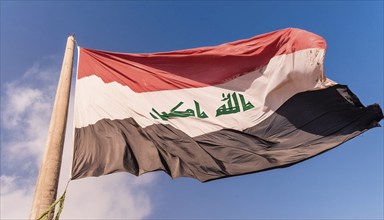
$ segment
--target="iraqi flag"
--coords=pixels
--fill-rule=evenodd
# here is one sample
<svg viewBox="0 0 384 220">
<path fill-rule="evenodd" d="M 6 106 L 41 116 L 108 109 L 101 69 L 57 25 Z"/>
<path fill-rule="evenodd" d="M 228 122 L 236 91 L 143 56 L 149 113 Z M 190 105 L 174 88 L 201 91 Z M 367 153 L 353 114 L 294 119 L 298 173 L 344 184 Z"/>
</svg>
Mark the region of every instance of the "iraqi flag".
<svg viewBox="0 0 384 220">
<path fill-rule="evenodd" d="M 206 181 L 291 165 L 312 157 L 337 146 L 369 129 L 377 126 L 383 115 L 379 105 L 364 107 L 357 98 L 346 86 L 338 84 L 326 78 L 323 67 L 326 44 L 322 37 L 300 29 L 289 28 L 217 46 L 151 54 L 136 54 L 118 53 L 80 48 L 75 100 L 75 134 L 72 179 L 95 176 L 125 171 L 137 175 L 161 169 L 173 178 L 184 176 Z"/>
</svg>

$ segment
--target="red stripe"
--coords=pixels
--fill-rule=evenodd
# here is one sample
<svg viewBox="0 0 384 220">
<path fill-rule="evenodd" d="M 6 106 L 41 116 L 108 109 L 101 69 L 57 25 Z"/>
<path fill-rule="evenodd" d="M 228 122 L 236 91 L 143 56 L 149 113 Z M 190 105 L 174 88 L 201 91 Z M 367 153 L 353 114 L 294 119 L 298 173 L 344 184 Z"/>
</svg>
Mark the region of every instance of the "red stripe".
<svg viewBox="0 0 384 220">
<path fill-rule="evenodd" d="M 292 53 L 301 50 L 311 48 L 326 48 L 325 40 L 321 37 L 312 33 L 303 30 L 291 28 L 285 29 L 261 35 L 245 40 L 241 40 L 212 47 L 206 47 L 162 53 L 146 54 L 131 54 L 110 52 L 81 48 L 78 75 L 78 79 L 93 75 L 100 77 L 105 83 L 116 82 L 128 86 L 134 91 L 139 93 L 144 92 L 202 87 L 219 84 L 233 78 L 254 70 L 267 64 L 272 57 L 280 55 Z"/>
</svg>

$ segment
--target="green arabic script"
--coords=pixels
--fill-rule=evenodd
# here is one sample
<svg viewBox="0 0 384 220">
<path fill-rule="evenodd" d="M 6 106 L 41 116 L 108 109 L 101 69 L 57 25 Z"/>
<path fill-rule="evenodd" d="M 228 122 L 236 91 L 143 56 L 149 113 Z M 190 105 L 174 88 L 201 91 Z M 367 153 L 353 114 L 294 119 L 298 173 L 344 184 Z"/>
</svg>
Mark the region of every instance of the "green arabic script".
<svg viewBox="0 0 384 220">
<path fill-rule="evenodd" d="M 171 109 L 169 113 L 165 112 L 163 112 L 159 113 L 156 109 L 152 108 L 152 110 L 155 114 L 150 113 L 151 116 L 155 119 L 159 119 L 159 118 L 165 121 L 166 121 L 171 118 L 182 117 L 196 117 L 204 119 L 204 118 L 208 118 L 207 114 L 206 113 L 201 111 L 200 106 L 200 104 L 196 101 L 194 99 L 195 109 L 196 110 L 191 109 L 187 109 L 183 111 L 176 110 L 185 102 L 179 102 L 176 106 Z"/>
<path fill-rule="evenodd" d="M 208 118 L 208 116 L 205 112 L 201 110 L 199 102 L 194 100 L 195 109 L 188 108 L 190 109 L 180 110 L 179 109 L 185 102 L 181 101 L 174 107 L 168 112 L 163 111 L 159 112 L 154 108 L 152 108 L 152 112 L 149 114 L 155 119 L 160 119 L 166 121 L 172 118 L 178 118 L 195 117 L 203 119 Z M 221 101 L 225 101 L 227 103 L 220 106 L 216 111 L 215 117 L 222 115 L 230 114 L 234 114 L 241 111 L 246 111 L 254 108 L 254 105 L 248 101 L 246 103 L 244 96 L 241 94 L 237 94 L 235 92 L 231 94 L 229 93 L 225 95 L 223 92 Z M 239 101 L 240 98 L 240 103 Z"/>
<path fill-rule="evenodd" d="M 216 111 L 216 117 L 221 115 L 228 114 L 232 114 L 237 113 L 241 111 L 239 103 L 237 96 L 237 95 L 235 92 L 231 95 L 229 92 L 226 96 L 223 92 L 222 97 L 224 98 L 220 101 L 227 101 L 227 103 L 219 107 Z M 249 102 L 246 103 L 243 95 L 241 94 L 239 94 L 239 96 L 243 112 L 244 111 L 246 111 L 253 108 L 255 107 Z"/>
</svg>

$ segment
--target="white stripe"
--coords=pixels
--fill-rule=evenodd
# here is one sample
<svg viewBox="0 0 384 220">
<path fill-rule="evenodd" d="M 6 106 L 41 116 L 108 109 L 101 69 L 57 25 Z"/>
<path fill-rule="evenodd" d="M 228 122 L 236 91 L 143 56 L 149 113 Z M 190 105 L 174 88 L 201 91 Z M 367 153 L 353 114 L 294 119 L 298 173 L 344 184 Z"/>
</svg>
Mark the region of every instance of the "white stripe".
<svg viewBox="0 0 384 220">
<path fill-rule="evenodd" d="M 145 127 L 153 124 L 162 123 L 169 124 L 193 137 L 225 128 L 243 130 L 259 123 L 269 116 L 286 101 L 294 95 L 300 92 L 324 88 L 336 83 L 330 80 L 319 82 L 323 75 L 323 56 L 325 51 L 321 49 L 307 49 L 290 54 L 277 56 L 270 60 L 269 64 L 264 67 L 220 85 L 207 87 L 139 93 L 133 92 L 129 87 L 121 85 L 115 82 L 106 84 L 98 77 L 94 75 L 77 80 L 75 104 L 75 127 L 80 128 L 97 122 L 102 119 L 123 119 L 131 117 L 135 119 L 141 127 Z M 221 115 L 216 117 L 216 110 L 227 102 L 222 100 L 222 94 L 231 93 L 236 92 L 238 99 L 240 94 L 248 101 L 254 105 L 252 109 L 245 111 L 240 106 L 240 112 L 232 114 Z M 183 111 L 190 109 L 196 113 L 194 99 L 200 104 L 201 111 L 205 112 L 208 117 L 203 119 L 196 117 L 172 118 L 167 121 L 153 118 L 150 113 L 157 115 L 152 111 L 152 107 L 159 112 L 168 112 L 181 102 L 185 102 L 176 110 Z"/>
</svg>

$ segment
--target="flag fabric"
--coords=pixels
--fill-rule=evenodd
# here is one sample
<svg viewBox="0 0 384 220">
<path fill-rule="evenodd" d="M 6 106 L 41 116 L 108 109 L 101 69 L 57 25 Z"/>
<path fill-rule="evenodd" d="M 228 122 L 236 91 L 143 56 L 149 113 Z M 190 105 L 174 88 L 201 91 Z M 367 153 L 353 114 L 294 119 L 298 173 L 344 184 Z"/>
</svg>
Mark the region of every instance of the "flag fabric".
<svg viewBox="0 0 384 220">
<path fill-rule="evenodd" d="M 307 159 L 333 148 L 371 128 L 378 126 L 383 115 L 379 105 L 363 106 L 357 97 L 346 87 L 326 78 L 322 67 L 327 43 L 322 37 L 300 29 L 288 28 L 247 39 L 215 46 L 151 54 L 137 54 L 119 53 L 79 48 L 79 57 L 75 101 L 75 134 L 72 173 L 72 179 L 102 175 L 125 171 L 137 175 L 153 171 L 162 170 L 174 178 L 183 176 L 195 178 L 203 182 L 220 178 L 256 172 L 291 165 Z"/>
</svg>

